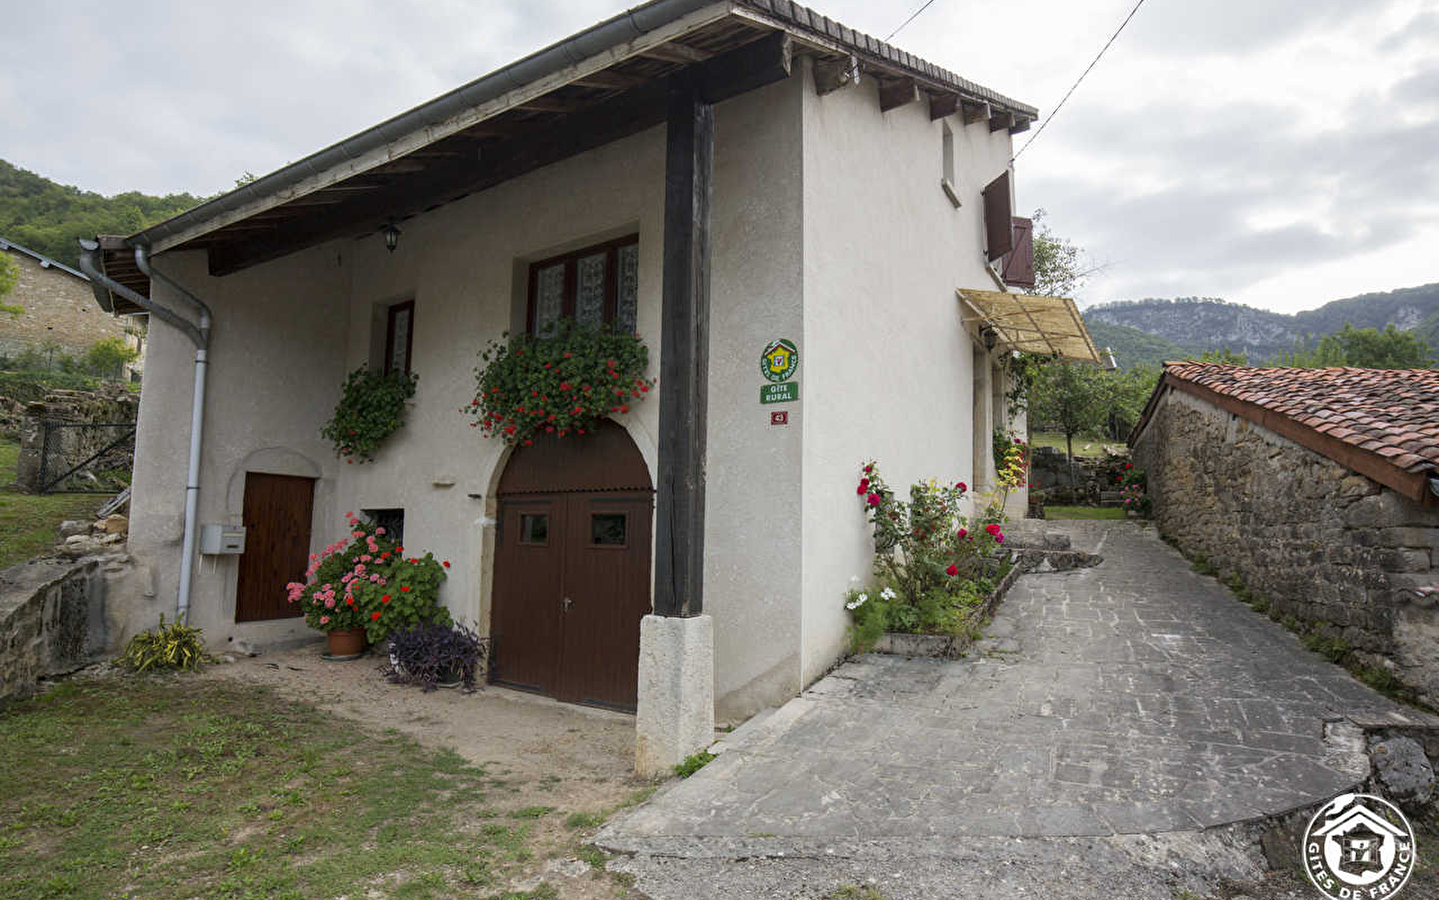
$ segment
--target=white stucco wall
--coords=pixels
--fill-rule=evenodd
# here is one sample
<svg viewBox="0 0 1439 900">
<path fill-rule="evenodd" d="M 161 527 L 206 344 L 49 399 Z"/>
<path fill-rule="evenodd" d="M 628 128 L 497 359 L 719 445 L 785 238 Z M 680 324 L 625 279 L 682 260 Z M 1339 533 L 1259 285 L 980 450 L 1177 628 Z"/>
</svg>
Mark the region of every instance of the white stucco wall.
<svg viewBox="0 0 1439 900">
<path fill-rule="evenodd" d="M 241 523 L 245 470 L 317 477 L 312 548 L 321 547 L 344 529 L 336 510 L 336 465 L 331 449 L 319 436 L 318 425 L 330 416 L 344 372 L 345 295 L 349 285 L 348 248 L 332 243 L 224 278 L 209 278 L 203 254 L 178 252 L 156 259 L 156 265 L 206 300 L 216 312 L 209 357 L 199 508 L 200 523 Z M 146 383 L 142 392 L 132 491 L 130 550 L 142 570 L 145 587 L 122 628 L 125 635 L 154 625 L 160 612 L 173 619 L 177 595 L 193 384 L 194 345 L 181 332 L 152 316 Z M 212 646 L 223 649 L 235 641 L 268 645 L 307 637 L 303 619 L 235 624 L 236 557 L 203 557 L 196 563 L 190 623 L 203 628 Z M 183 308 L 169 287 L 155 280 L 151 294 L 157 303 Z"/>
<path fill-rule="evenodd" d="M 659 371 L 665 132 L 660 126 L 404 221 L 397 250 L 388 253 L 379 237 L 337 241 L 220 279 L 208 277 L 200 254 L 168 254 L 159 261 L 216 308 L 200 520 L 239 522 L 241 490 L 228 489 L 247 456 L 271 447 L 264 459 L 309 460 L 322 476 L 317 491 L 312 550 L 344 534 L 344 510 L 405 508 L 407 552 L 431 551 L 454 564 L 441 597 L 457 618 L 488 628 L 495 485 L 502 470 L 503 444 L 480 437 L 459 410 L 473 395 L 476 352 L 507 329 L 522 328 L 527 262 L 637 231 L 640 236 L 639 328 L 651 350 L 652 374 Z M 759 353 L 775 337 L 801 338 L 800 81 L 797 77 L 718 105 L 712 239 L 710 422 L 705 611 L 715 618 L 717 706 L 736 718 L 793 696 L 800 684 L 799 527 L 800 422 L 774 428 L 759 401 Z M 190 346 L 176 330 L 157 322 L 142 410 L 132 548 L 160 574 L 150 606 L 173 611 L 177 584 L 191 372 Z M 376 305 L 415 299 L 412 369 L 421 377 L 407 422 L 370 465 L 344 465 L 317 432 L 334 407 L 345 373 L 372 359 Z M 215 645 L 238 639 L 258 645 L 310 636 L 301 621 L 234 623 L 235 560 L 204 558 L 197 566 L 192 619 Z M 622 420 L 655 475 L 659 404 L 653 395 Z"/>
<path fill-rule="evenodd" d="M 959 209 L 940 190 L 942 131 L 921 102 L 881 114 L 873 82 L 816 97 L 805 60 L 792 78 L 717 106 L 712 261 L 705 611 L 714 618 L 717 716 L 732 721 L 787 699 L 824 671 L 840 654 L 847 620 L 840 600 L 851 575 L 868 575 L 871 542 L 853 487 L 861 463 L 875 457 L 896 490 L 931 476 L 974 481 L 971 340 L 964 330 L 954 288 L 993 286 L 983 269 L 980 189 L 1007 165 L 1010 136 L 953 118 Z M 481 438 L 458 409 L 472 397 L 476 352 L 504 330 L 522 326 L 527 262 L 636 231 L 640 234 L 639 326 L 659 372 L 664 133 L 661 126 L 406 220 L 394 254 L 376 237 L 331 243 L 223 278 L 209 278 L 199 254 L 168 254 L 159 262 L 217 308 L 200 520 L 238 522 L 245 468 L 318 476 L 312 548 L 343 535 L 343 510 L 404 507 L 408 552 L 432 551 L 454 563 L 441 597 L 457 618 L 488 628 L 495 489 L 505 455 L 501 443 Z M 156 321 L 141 416 L 131 548 L 156 574 L 145 614 L 174 609 L 191 374 L 189 345 L 176 331 Z M 376 305 L 415 299 L 413 369 L 421 376 L 407 424 L 368 465 L 341 464 L 317 432 L 334 407 L 344 374 L 374 357 Z M 233 640 L 262 644 L 307 637 L 302 621 L 234 624 L 235 561 L 204 558 L 197 567 L 193 620 L 217 646 Z M 783 336 L 800 344 L 800 402 L 762 406 L 759 352 Z M 622 420 L 655 473 L 659 404 L 653 396 Z M 788 426 L 770 425 L 771 411 L 789 412 Z"/>
<path fill-rule="evenodd" d="M 965 126 L 960 115 L 947 117 L 954 134 L 956 188 L 963 205 L 956 209 L 942 190 L 942 126 L 929 118 L 928 103 L 915 102 L 881 114 L 873 78 L 860 83 L 820 97 L 811 88 L 803 92 L 804 128 L 804 519 L 803 680 L 806 684 L 823 672 L 841 650 L 848 621 L 841 598 L 852 575 L 868 578 L 873 543 L 854 489 L 864 460 L 876 458 L 889 485 L 903 495 L 913 481 L 934 477 L 974 482 L 971 344 L 954 291 L 960 287 L 994 289 L 984 269 L 981 189 L 1007 167 L 1011 143 L 1007 131 L 991 133 L 986 122 Z"/>
</svg>

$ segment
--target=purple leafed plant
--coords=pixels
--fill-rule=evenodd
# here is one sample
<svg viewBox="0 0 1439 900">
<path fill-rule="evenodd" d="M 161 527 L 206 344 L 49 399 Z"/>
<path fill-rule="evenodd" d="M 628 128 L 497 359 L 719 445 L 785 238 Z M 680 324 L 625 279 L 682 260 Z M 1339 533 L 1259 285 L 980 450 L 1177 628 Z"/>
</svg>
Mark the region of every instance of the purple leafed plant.
<svg viewBox="0 0 1439 900">
<path fill-rule="evenodd" d="M 489 639 L 481 637 L 474 631 L 461 625 L 424 624 L 396 632 L 390 636 L 390 665 L 383 671 L 391 683 L 420 684 L 426 692 L 435 690 L 439 684 L 460 681 L 466 691 L 474 691 L 478 675 L 489 652 Z"/>
</svg>

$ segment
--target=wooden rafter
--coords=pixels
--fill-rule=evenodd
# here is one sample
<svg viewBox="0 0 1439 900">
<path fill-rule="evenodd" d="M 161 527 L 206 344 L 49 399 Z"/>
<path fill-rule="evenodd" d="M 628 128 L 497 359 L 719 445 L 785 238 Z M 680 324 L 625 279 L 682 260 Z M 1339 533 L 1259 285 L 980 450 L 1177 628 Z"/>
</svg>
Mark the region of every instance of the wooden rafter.
<svg viewBox="0 0 1439 900">
<path fill-rule="evenodd" d="M 882 112 L 887 112 L 891 110 L 918 100 L 919 92 L 915 81 L 910 78 L 901 78 L 886 83 L 882 83 L 879 92 L 879 104 Z"/>
<path fill-rule="evenodd" d="M 960 96 L 956 93 L 940 93 L 929 95 L 929 113 L 931 121 L 953 115 L 960 107 Z"/>
</svg>

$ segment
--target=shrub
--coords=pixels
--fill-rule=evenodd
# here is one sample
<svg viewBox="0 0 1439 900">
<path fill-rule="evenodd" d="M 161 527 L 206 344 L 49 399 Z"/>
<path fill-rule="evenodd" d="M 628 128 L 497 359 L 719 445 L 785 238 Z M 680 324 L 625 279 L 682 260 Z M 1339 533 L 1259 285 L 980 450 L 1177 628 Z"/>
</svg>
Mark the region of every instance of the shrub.
<svg viewBox="0 0 1439 900">
<path fill-rule="evenodd" d="M 1132 510 L 1147 518 L 1152 513 L 1152 500 L 1147 492 L 1147 478 L 1143 470 L 1125 462 L 1123 474 L 1117 476 L 1120 487 L 1120 498 L 1127 510 Z"/>
<path fill-rule="evenodd" d="M 682 779 L 689 777 L 713 760 L 715 756 L 706 751 L 702 751 L 689 756 L 683 761 L 673 767 L 674 774 Z"/>
<path fill-rule="evenodd" d="M 424 624 L 450 624 L 449 612 L 438 604 L 438 592 L 450 562 L 437 562 L 431 553 L 406 559 L 403 548 L 389 538 L 384 528 L 347 513 L 346 518 L 352 530 L 348 539 L 331 543 L 320 554 L 311 554 L 304 581 L 287 584 L 289 602 L 301 604 L 308 626 L 324 632 L 363 627 L 372 643 L 381 641 L 394 630 Z"/>
<path fill-rule="evenodd" d="M 405 424 L 405 403 L 415 394 L 419 375 L 395 371 L 387 373 L 362 367 L 349 374 L 344 384 L 342 396 L 330 420 L 321 430 L 321 435 L 332 442 L 338 455 L 351 464 L 357 459 L 362 463 L 372 460 L 382 442 Z"/>
<path fill-rule="evenodd" d="M 539 337 L 527 334 L 511 336 L 490 343 L 479 355 L 483 364 L 475 369 L 477 394 L 461 411 L 476 418 L 470 423 L 488 437 L 495 436 L 510 444 L 529 445 L 537 435 L 550 434 L 563 438 L 570 434 L 582 435 L 603 419 L 630 412 L 631 405 L 645 399 L 656 380 L 645 378 L 649 363 L 648 350 L 637 334 L 618 333 L 607 325 L 599 327 L 562 318 L 553 332 Z"/>
<path fill-rule="evenodd" d="M 958 513 L 969 487 L 962 482 L 941 484 L 933 479 L 912 485 L 908 503 L 898 500 L 880 475 L 877 463 L 865 464 L 856 490 L 872 523 L 875 550 L 874 573 L 881 587 L 872 592 L 855 589 L 846 594 L 846 606 L 854 618 L 851 647 L 871 646 L 882 631 L 948 633 L 957 634 L 968 630 L 969 612 L 993 590 L 994 580 L 1006 570 L 998 551 L 1004 540 L 1001 522 L 985 520 L 1003 515 L 1003 500 L 991 496 L 978 499 L 985 511 L 973 522 Z"/>
<path fill-rule="evenodd" d="M 195 670 L 210 659 L 205 652 L 202 630 L 185 625 L 180 619 L 168 625 L 161 613 L 159 625 L 152 631 L 141 632 L 130 639 L 116 663 L 134 672 L 144 672 L 158 669 Z"/>
<path fill-rule="evenodd" d="M 391 683 L 420 684 L 426 692 L 435 690 L 438 684 L 459 680 L 467 691 L 475 690 L 476 680 L 489 651 L 489 641 L 464 626 L 443 624 L 420 624 L 393 632 L 390 636 L 390 664 L 385 673 Z"/>
</svg>

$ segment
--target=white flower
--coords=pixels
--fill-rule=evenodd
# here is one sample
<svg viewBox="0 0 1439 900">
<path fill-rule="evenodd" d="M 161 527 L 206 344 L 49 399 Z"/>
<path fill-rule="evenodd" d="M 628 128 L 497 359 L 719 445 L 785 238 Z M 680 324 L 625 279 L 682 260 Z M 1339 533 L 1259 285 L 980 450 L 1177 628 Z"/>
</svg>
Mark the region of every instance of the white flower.
<svg viewBox="0 0 1439 900">
<path fill-rule="evenodd" d="M 853 610 L 857 608 L 859 604 L 857 601 L 852 601 L 845 604 L 847 610 Z"/>
<path fill-rule="evenodd" d="M 897 596 L 893 589 L 887 586 L 881 591 L 880 598 L 887 600 L 892 600 Z"/>
</svg>

